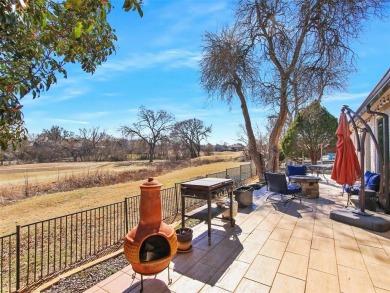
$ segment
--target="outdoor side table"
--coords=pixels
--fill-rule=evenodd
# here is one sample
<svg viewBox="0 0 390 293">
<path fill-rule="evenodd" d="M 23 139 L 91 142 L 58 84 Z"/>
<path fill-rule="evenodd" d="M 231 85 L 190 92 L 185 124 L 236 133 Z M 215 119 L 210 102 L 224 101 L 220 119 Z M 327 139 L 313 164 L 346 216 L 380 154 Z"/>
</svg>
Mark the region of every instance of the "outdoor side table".
<svg viewBox="0 0 390 293">
<path fill-rule="evenodd" d="M 320 177 L 310 176 L 300 175 L 296 175 L 294 176 L 290 176 L 291 182 L 292 184 L 301 186 L 302 188 L 302 194 L 308 197 L 309 198 L 318 198 L 319 196 L 319 187 L 318 183 L 321 179 Z"/>
<path fill-rule="evenodd" d="M 321 174 L 323 176 L 327 183 L 329 183 L 329 182 L 325 175 L 325 171 L 330 170 L 332 170 L 333 166 L 333 164 L 320 164 L 316 165 L 310 165 L 306 166 L 311 170 L 312 176 L 315 171 L 318 178 Z"/>
<path fill-rule="evenodd" d="M 208 241 L 209 247 L 211 244 L 211 221 L 212 217 L 211 208 L 212 199 L 217 195 L 223 193 L 228 193 L 230 201 L 230 218 L 231 226 L 234 227 L 235 223 L 233 212 L 233 179 L 209 178 L 204 178 L 195 180 L 182 183 L 181 184 L 182 216 L 182 228 L 186 227 L 185 226 L 185 218 L 197 218 L 196 215 L 189 216 L 185 214 L 185 199 L 188 198 L 203 200 L 207 200 L 207 211 L 208 233 Z"/>
</svg>

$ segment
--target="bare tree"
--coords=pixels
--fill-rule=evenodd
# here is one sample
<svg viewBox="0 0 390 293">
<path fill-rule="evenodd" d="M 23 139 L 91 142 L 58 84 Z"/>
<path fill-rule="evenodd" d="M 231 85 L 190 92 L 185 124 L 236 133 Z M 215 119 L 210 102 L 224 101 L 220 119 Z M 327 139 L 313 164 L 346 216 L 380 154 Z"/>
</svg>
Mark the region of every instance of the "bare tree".
<svg viewBox="0 0 390 293">
<path fill-rule="evenodd" d="M 94 155 L 96 161 L 122 161 L 126 160 L 127 153 L 126 152 L 123 144 L 123 140 L 119 139 L 116 139 L 115 137 L 108 135 L 106 135 L 99 143 L 98 148 L 95 150 Z"/>
<path fill-rule="evenodd" d="M 28 152 L 30 158 L 39 162 L 50 162 L 62 160 L 67 159 L 69 156 L 68 141 L 74 137 L 73 131 L 72 133 L 59 126 L 53 126 L 49 129 L 43 129 L 42 133 L 37 136 L 33 141 L 32 147 L 27 146 L 27 148 L 23 148 Z"/>
<path fill-rule="evenodd" d="M 279 170 L 279 150 L 278 145 L 284 125 L 290 112 L 289 101 L 292 92 L 291 87 L 291 82 L 301 82 L 294 76 L 299 68 L 307 69 L 311 68 L 322 77 L 329 72 L 323 69 L 332 69 L 333 65 L 353 68 L 354 55 L 349 44 L 350 40 L 357 37 L 363 28 L 363 21 L 374 15 L 379 15 L 383 9 L 383 4 L 389 0 L 372 0 L 368 1 L 354 0 L 327 1 L 319 0 L 300 0 L 296 1 L 282 0 L 277 1 L 259 0 L 239 0 L 235 23 L 240 26 L 242 35 L 246 36 L 248 44 L 259 54 L 258 58 L 263 62 L 262 71 L 261 94 L 263 103 L 274 107 L 276 115 L 275 123 L 269 137 L 269 159 L 270 169 L 275 172 Z M 333 83 L 328 83 L 325 87 L 331 87 Z M 328 63 L 329 67 L 323 66 Z"/>
<path fill-rule="evenodd" d="M 200 156 L 201 145 L 201 141 L 207 139 L 212 130 L 212 126 L 205 126 L 202 120 L 194 118 L 175 123 L 171 136 L 178 140 L 182 142 L 183 146 L 189 150 L 191 158 L 195 158 Z"/>
<path fill-rule="evenodd" d="M 77 150 L 80 157 L 82 161 L 89 159 L 98 160 L 98 154 L 97 154 L 100 143 L 107 139 L 108 135 L 105 130 L 100 131 L 100 127 L 93 127 L 88 129 L 86 128 L 80 128 L 78 138 L 79 140 Z"/>
<path fill-rule="evenodd" d="M 258 79 L 258 64 L 254 58 L 252 50 L 248 50 L 248 46 L 239 39 L 236 28 L 229 29 L 225 27 L 220 34 L 206 33 L 204 37 L 203 53 L 203 57 L 201 61 L 201 84 L 211 98 L 214 94 L 221 100 L 230 105 L 232 100 L 236 95 L 239 99 L 245 123 L 245 128 L 248 139 L 249 152 L 255 164 L 258 173 L 259 179 L 263 177 L 264 170 L 264 166 L 262 154 L 257 150 L 256 143 L 248 108 L 247 94 L 255 92 L 253 90 L 257 83 Z"/>
<path fill-rule="evenodd" d="M 267 143 L 268 144 L 267 134 L 262 132 L 258 124 L 257 123 L 254 127 L 254 132 L 256 139 L 256 147 L 260 154 L 261 153 L 265 158 L 267 153 L 268 149 Z M 249 145 L 248 142 L 248 136 L 245 129 L 244 125 L 240 124 L 239 127 L 239 131 L 237 131 L 237 141 L 242 143 L 247 146 Z M 250 156 L 251 155 L 246 153 L 245 156 L 249 155 Z"/>
<path fill-rule="evenodd" d="M 174 150 L 176 150 L 171 146 L 172 142 L 170 138 L 168 136 L 164 135 L 160 141 L 156 144 L 155 153 L 155 158 L 164 159 L 169 159 L 170 157 L 170 153 Z"/>
<path fill-rule="evenodd" d="M 58 142 L 59 141 L 71 138 L 73 138 L 75 133 L 68 131 L 62 127 L 58 126 L 53 126 L 49 129 L 43 129 L 41 136 L 42 137 L 44 137 L 49 140 Z"/>
<path fill-rule="evenodd" d="M 132 155 L 131 157 L 137 159 L 146 159 L 148 158 L 148 154 L 144 151 L 148 149 L 148 147 L 147 143 L 143 140 L 139 138 L 135 139 L 132 138 L 129 140 L 130 144 L 130 149 L 128 153 Z"/>
<path fill-rule="evenodd" d="M 155 150 L 157 143 L 159 142 L 168 134 L 172 127 L 174 120 L 174 116 L 166 111 L 160 110 L 156 112 L 147 109 L 142 105 L 139 110 L 138 117 L 138 121 L 132 124 L 132 126 L 121 126 L 119 130 L 121 131 L 123 135 L 133 135 L 138 137 L 147 143 L 149 147 L 149 162 L 153 162 L 154 158 Z"/>
<path fill-rule="evenodd" d="M 289 94 L 291 100 L 289 103 L 289 112 L 290 116 L 287 119 L 287 127 L 289 127 L 301 109 L 308 106 L 313 100 L 321 101 L 325 93 L 329 94 L 334 91 L 346 90 L 347 80 L 347 76 L 353 69 L 345 64 L 345 62 L 340 62 L 340 60 L 328 60 L 319 60 L 315 66 L 307 65 L 304 60 L 299 64 L 292 74 L 290 82 L 291 88 L 291 94 Z"/>
<path fill-rule="evenodd" d="M 208 156 L 212 155 L 213 151 L 214 148 L 212 144 L 208 143 L 209 144 L 205 145 L 202 149 L 205 155 Z"/>
</svg>

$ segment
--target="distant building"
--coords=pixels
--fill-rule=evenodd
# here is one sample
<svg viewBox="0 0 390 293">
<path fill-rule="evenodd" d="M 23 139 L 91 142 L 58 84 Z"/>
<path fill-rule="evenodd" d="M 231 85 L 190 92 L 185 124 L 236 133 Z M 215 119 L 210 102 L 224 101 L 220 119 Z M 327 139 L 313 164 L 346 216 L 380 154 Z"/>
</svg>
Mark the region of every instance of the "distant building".
<svg viewBox="0 0 390 293">
<path fill-rule="evenodd" d="M 232 145 L 223 144 L 225 145 L 216 144 L 214 147 L 214 151 L 218 152 L 229 151 L 243 151 L 247 148 L 245 146 L 239 143 Z"/>
<path fill-rule="evenodd" d="M 238 143 L 236 144 L 235 144 L 231 146 L 230 146 L 232 151 L 243 151 L 247 148 L 245 146 L 239 143 Z"/>
</svg>

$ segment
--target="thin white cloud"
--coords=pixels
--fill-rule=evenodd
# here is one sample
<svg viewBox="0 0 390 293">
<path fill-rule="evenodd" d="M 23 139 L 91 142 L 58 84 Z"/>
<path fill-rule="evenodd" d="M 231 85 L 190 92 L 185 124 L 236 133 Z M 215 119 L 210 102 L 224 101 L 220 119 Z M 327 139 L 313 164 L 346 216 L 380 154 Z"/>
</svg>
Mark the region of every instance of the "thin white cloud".
<svg viewBox="0 0 390 293">
<path fill-rule="evenodd" d="M 117 97 L 118 95 L 122 96 L 123 95 L 122 93 L 110 92 L 108 93 L 102 93 L 103 96 L 112 97 Z"/>
<path fill-rule="evenodd" d="M 100 69 L 96 74 L 97 76 L 102 75 L 107 75 L 113 72 L 123 72 L 128 70 L 145 69 L 157 67 L 174 68 L 191 68 L 198 69 L 198 63 L 201 58 L 201 53 L 199 52 L 192 51 L 180 49 L 172 49 L 156 53 L 131 54 L 125 59 L 118 62 L 108 62 L 102 65 Z"/>
<path fill-rule="evenodd" d="M 79 88 L 75 88 L 69 89 L 64 92 L 60 95 L 53 97 L 53 102 L 60 102 L 71 99 L 79 97 L 85 95 L 88 91 L 84 88 L 80 88 L 77 86 Z"/>
<path fill-rule="evenodd" d="M 31 94 L 30 94 L 22 99 L 22 105 L 28 105 L 39 106 L 40 103 L 54 103 L 61 102 L 79 97 L 86 95 L 90 91 L 85 81 L 85 77 L 75 76 L 67 79 L 59 79 L 57 84 L 53 85 L 48 92 L 42 92 L 40 98 L 33 99 Z M 53 94 L 54 91 L 57 94 Z"/>
<path fill-rule="evenodd" d="M 363 92 L 359 93 L 340 93 L 326 97 L 324 98 L 324 102 L 344 101 L 359 100 L 365 99 L 369 94 L 369 92 Z"/>
<path fill-rule="evenodd" d="M 224 11 L 226 11 L 228 6 L 227 1 L 217 2 L 214 3 L 210 1 L 210 4 L 205 6 L 201 3 L 197 3 L 196 1 L 194 2 L 189 2 L 193 5 L 189 5 L 189 10 L 192 15 L 197 16 L 208 16 L 208 15 Z"/>
<path fill-rule="evenodd" d="M 125 110 L 121 112 L 130 113 L 138 113 L 139 112 L 139 108 L 127 108 L 129 109 L 123 109 Z"/>
<path fill-rule="evenodd" d="M 215 23 L 215 18 L 211 16 L 216 14 L 221 15 L 226 15 L 225 19 L 229 20 L 228 16 L 231 12 L 227 1 L 209 1 L 208 5 L 204 5 L 204 3 L 199 3 L 196 1 L 186 1 L 186 4 L 181 6 L 180 14 L 177 11 L 177 2 L 165 7 L 159 11 L 161 13 L 155 16 L 163 23 L 167 23 L 164 34 L 151 40 L 151 44 L 155 46 L 166 46 L 180 42 L 188 38 L 187 34 L 190 31 L 200 36 L 209 27 L 216 26 L 210 24 L 210 22 Z"/>
<path fill-rule="evenodd" d="M 91 119 L 96 118 L 103 117 L 114 114 L 106 111 L 101 111 L 99 112 L 91 112 L 79 113 L 78 116 L 84 119 Z"/>
<path fill-rule="evenodd" d="M 89 124 L 89 122 L 87 121 L 73 120 L 65 119 L 49 118 L 50 119 L 46 119 L 49 121 L 68 124 L 68 123 L 71 124 Z"/>
</svg>

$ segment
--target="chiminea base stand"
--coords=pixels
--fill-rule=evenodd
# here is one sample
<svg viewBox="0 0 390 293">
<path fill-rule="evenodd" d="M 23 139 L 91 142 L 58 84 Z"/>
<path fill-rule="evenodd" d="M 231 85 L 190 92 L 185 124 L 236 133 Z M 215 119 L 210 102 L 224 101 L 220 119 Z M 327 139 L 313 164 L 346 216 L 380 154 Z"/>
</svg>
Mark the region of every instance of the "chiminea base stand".
<svg viewBox="0 0 390 293">
<path fill-rule="evenodd" d="M 142 274 L 135 271 L 134 272 L 132 275 L 132 279 L 135 279 L 137 273 L 140 274 L 141 278 L 141 288 L 140 292 L 143 292 L 143 276 L 147 276 L 156 275 L 161 272 L 167 268 L 168 270 L 168 285 L 171 285 L 172 283 L 172 279 L 170 277 L 170 271 L 169 264 L 166 268 L 161 271 L 157 273 L 151 274 Z"/>
</svg>

